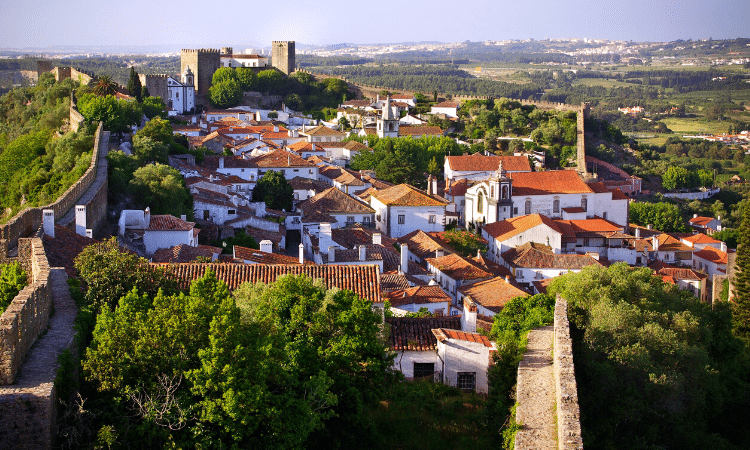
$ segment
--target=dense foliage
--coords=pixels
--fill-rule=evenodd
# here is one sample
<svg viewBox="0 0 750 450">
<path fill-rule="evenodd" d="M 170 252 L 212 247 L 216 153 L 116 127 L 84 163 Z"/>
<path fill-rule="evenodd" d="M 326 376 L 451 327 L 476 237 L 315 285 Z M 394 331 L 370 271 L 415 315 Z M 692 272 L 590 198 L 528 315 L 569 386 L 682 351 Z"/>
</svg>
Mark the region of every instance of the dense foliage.
<svg viewBox="0 0 750 450">
<path fill-rule="evenodd" d="M 9 264 L 0 264 L 0 315 L 7 308 L 15 297 L 27 284 L 27 276 L 25 272 L 18 263 L 11 263 Z"/>
<path fill-rule="evenodd" d="M 225 286 L 209 270 L 204 277 L 193 282 L 188 294 L 170 295 L 160 292 L 154 296 L 133 291 L 121 298 L 115 310 L 104 309 L 99 316 L 83 365 L 86 377 L 98 391 L 93 400 L 97 415 L 98 445 L 108 444 L 120 447 L 159 448 L 169 445 L 185 448 L 350 448 L 368 443 L 374 426 L 364 421 L 365 413 L 375 407 L 390 378 L 388 369 L 391 363 L 379 338 L 380 317 L 370 309 L 370 304 L 348 291 L 329 290 L 305 277 L 284 277 L 271 285 L 244 285 L 231 296 Z"/>
<path fill-rule="evenodd" d="M 454 230 L 445 231 L 443 238 L 456 252 L 465 257 L 472 257 L 476 256 L 478 251 L 482 252 L 486 251 L 486 244 L 480 237 L 475 234 L 465 230 Z"/>
<path fill-rule="evenodd" d="M 643 226 L 652 225 L 654 229 L 664 232 L 681 232 L 688 231 L 678 207 L 673 204 L 665 202 L 654 203 L 642 202 L 635 202 L 630 204 L 630 222 Z"/>
<path fill-rule="evenodd" d="M 702 448 L 746 448 L 750 437 L 735 411 L 748 407 L 748 363 L 742 342 L 732 335 L 730 310 L 726 304 L 708 305 L 697 300 L 690 291 L 680 290 L 674 285 L 664 283 L 647 268 L 631 268 L 622 262 L 606 268 L 589 266 L 578 273 L 571 273 L 554 280 L 548 291 L 553 295 L 558 293 L 567 299 L 573 337 L 581 416 L 586 446 L 593 448 L 669 449 Z"/>
<path fill-rule="evenodd" d="M 277 210 L 291 211 L 294 198 L 294 191 L 285 178 L 283 171 L 267 171 L 258 181 L 253 189 L 252 197 L 253 201 L 259 202 L 260 201 L 265 202 L 266 207 Z"/>
<path fill-rule="evenodd" d="M 750 208 L 745 208 L 742 222 L 738 232 L 738 244 L 735 262 L 736 266 L 736 274 L 733 280 L 733 301 L 732 305 L 733 315 L 733 323 L 736 334 L 740 336 L 750 343 Z"/>
</svg>

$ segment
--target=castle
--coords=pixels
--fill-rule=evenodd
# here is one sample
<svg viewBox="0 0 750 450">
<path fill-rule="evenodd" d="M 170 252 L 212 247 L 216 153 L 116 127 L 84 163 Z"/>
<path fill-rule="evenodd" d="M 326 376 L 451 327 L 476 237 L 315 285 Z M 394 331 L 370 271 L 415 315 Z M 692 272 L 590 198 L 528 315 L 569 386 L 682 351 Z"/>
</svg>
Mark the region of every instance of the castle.
<svg viewBox="0 0 750 450">
<path fill-rule="evenodd" d="M 181 66 L 180 73 L 184 74 L 189 68 L 192 72 L 197 97 L 205 97 L 208 93 L 214 72 L 222 66 L 232 67 L 233 63 L 222 64 L 222 60 L 232 60 L 237 59 L 238 55 L 233 55 L 233 47 L 224 47 L 220 49 L 181 49 Z M 295 41 L 272 41 L 272 63 L 275 68 L 287 75 L 295 70 Z M 253 61 L 248 67 L 258 68 L 267 67 L 267 60 L 257 55 L 245 55 L 249 56 L 256 56 Z"/>
</svg>

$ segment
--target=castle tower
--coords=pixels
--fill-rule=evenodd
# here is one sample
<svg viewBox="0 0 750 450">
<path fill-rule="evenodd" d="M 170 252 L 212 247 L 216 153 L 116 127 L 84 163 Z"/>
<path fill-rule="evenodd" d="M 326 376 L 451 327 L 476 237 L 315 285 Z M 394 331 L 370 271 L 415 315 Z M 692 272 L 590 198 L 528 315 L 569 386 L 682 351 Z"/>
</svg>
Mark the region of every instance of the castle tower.
<svg viewBox="0 0 750 450">
<path fill-rule="evenodd" d="M 295 70 L 295 41 L 273 41 L 271 46 L 272 56 L 272 63 L 275 68 L 288 75 Z"/>
<path fill-rule="evenodd" d="M 182 49 L 181 54 L 181 64 L 180 73 L 185 73 L 188 68 L 191 70 L 194 76 L 194 84 L 197 96 L 204 96 L 208 94 L 214 72 L 221 66 L 220 59 L 220 51 L 216 49 Z"/>
<path fill-rule="evenodd" d="M 231 56 L 233 53 L 233 48 L 231 47 L 222 47 L 220 53 L 223 56 Z"/>
<path fill-rule="evenodd" d="M 590 114 L 590 107 L 588 103 L 582 102 L 577 115 L 577 172 L 582 175 L 586 180 L 588 176 L 585 158 L 585 138 L 584 127 L 585 119 L 588 119 Z"/>
</svg>

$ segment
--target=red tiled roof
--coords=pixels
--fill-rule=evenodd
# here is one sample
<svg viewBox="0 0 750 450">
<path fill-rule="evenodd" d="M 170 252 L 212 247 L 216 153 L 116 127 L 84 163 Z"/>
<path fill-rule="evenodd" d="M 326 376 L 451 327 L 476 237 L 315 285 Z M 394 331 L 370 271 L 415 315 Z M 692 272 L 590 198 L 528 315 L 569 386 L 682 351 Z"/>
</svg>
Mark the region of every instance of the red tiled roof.
<svg viewBox="0 0 750 450">
<path fill-rule="evenodd" d="M 300 134 L 312 136 L 345 136 L 345 133 L 340 132 L 340 131 L 329 128 L 323 125 L 320 125 L 310 129 L 306 129 L 304 132 L 300 130 Z"/>
<path fill-rule="evenodd" d="M 377 191 L 370 195 L 384 204 L 390 206 L 445 206 L 446 202 L 438 199 L 408 184 L 401 184 Z"/>
<path fill-rule="evenodd" d="M 722 242 L 706 235 L 702 233 L 697 233 L 687 237 L 683 237 L 682 240 L 689 242 L 693 244 L 718 244 Z"/>
<path fill-rule="evenodd" d="M 421 126 L 423 125 L 410 126 L 400 125 L 398 132 L 399 136 L 441 136 L 445 133 L 440 127 L 434 126 Z"/>
<path fill-rule="evenodd" d="M 501 257 L 510 264 L 516 267 L 560 269 L 576 270 L 591 265 L 602 265 L 602 263 L 592 257 L 587 255 L 571 254 L 554 254 L 549 246 L 529 242 L 527 243 L 502 253 Z"/>
<path fill-rule="evenodd" d="M 289 152 L 282 149 L 278 149 L 254 158 L 250 160 L 252 167 L 263 168 L 294 167 L 314 167 L 314 164 L 299 156 L 298 154 Z"/>
<path fill-rule="evenodd" d="M 704 227 L 708 225 L 711 221 L 715 220 L 715 219 L 711 217 L 707 217 L 699 216 L 700 217 L 695 217 L 690 219 L 689 222 L 691 225 L 698 226 L 702 226 Z"/>
<path fill-rule="evenodd" d="M 400 306 L 408 304 L 444 303 L 450 303 L 452 300 L 438 285 L 429 285 L 427 286 L 417 286 L 401 290 L 390 292 L 387 296 L 390 301 L 392 306 Z"/>
<path fill-rule="evenodd" d="M 433 105 L 433 107 L 444 108 L 458 108 L 460 103 L 456 102 L 444 101 Z"/>
<path fill-rule="evenodd" d="M 50 267 L 64 267 L 69 277 L 77 276 L 77 272 L 74 266 L 75 259 L 82 250 L 87 246 L 99 242 L 94 239 L 79 235 L 73 231 L 59 225 L 55 225 L 55 238 L 45 235 L 43 239 L 43 244 Z"/>
<path fill-rule="evenodd" d="M 251 261 L 257 263 L 276 265 L 281 264 L 290 264 L 292 265 L 299 264 L 299 259 L 288 255 L 276 253 L 269 253 L 254 249 L 235 245 L 233 250 L 235 259 L 242 261 Z"/>
<path fill-rule="evenodd" d="M 564 212 L 573 214 L 574 213 L 584 213 L 587 211 L 581 207 L 565 207 L 561 209 L 564 211 Z"/>
<path fill-rule="evenodd" d="M 685 279 L 686 280 L 702 280 L 707 278 L 707 275 L 695 271 L 689 268 L 685 268 L 675 267 L 661 261 L 657 260 L 647 265 L 651 268 L 659 275 L 671 278 L 671 283 L 675 285 L 675 280 Z"/>
<path fill-rule="evenodd" d="M 504 170 L 515 172 L 530 172 L 531 168 L 528 158 L 524 156 L 485 156 L 479 153 L 469 155 L 453 156 L 446 156 L 446 160 L 453 171 L 493 171 L 497 170 L 502 160 Z"/>
<path fill-rule="evenodd" d="M 380 282 L 381 292 L 386 295 L 393 291 L 408 289 L 410 285 L 405 275 L 396 273 L 385 273 L 381 275 Z"/>
<path fill-rule="evenodd" d="M 611 189 L 612 195 L 612 200 L 628 200 L 629 198 L 622 190 L 618 189 L 613 189 L 612 191 Z"/>
<path fill-rule="evenodd" d="M 351 290 L 364 299 L 376 302 L 382 302 L 379 280 L 379 269 L 377 265 L 309 265 L 227 264 L 210 263 L 206 264 L 189 263 L 185 264 L 173 264 L 165 265 L 167 272 L 173 273 L 177 278 L 181 290 L 188 290 L 192 280 L 202 277 L 207 269 L 211 269 L 215 273 L 217 278 L 225 282 L 232 291 L 245 282 L 270 284 L 276 281 L 279 277 L 286 275 L 306 275 L 313 279 L 321 279 L 328 288 L 336 287 L 340 289 Z"/>
<path fill-rule="evenodd" d="M 331 187 L 326 190 L 314 196 L 299 203 L 297 206 L 305 217 L 316 212 L 326 214 L 372 214 L 376 211 L 368 205 L 346 194 L 334 187 Z"/>
<path fill-rule="evenodd" d="M 563 170 L 556 171 L 530 172 L 517 172 L 508 174 L 513 183 L 513 196 L 534 195 L 563 194 L 583 193 L 586 194 L 595 193 L 587 184 L 582 181 L 580 177 L 575 171 Z"/>
<path fill-rule="evenodd" d="M 457 290 L 478 304 L 495 312 L 500 312 L 507 302 L 514 298 L 521 296 L 525 297 L 529 294 L 507 282 L 501 277 L 497 277 L 489 280 L 482 281 L 469 285 L 461 287 Z"/>
<path fill-rule="evenodd" d="M 693 253 L 695 256 L 716 264 L 727 264 L 728 260 L 728 255 L 727 253 L 709 246 L 707 246 L 700 250 Z"/>
<path fill-rule="evenodd" d="M 420 318 L 390 317 L 385 319 L 386 323 L 390 326 L 390 339 L 389 346 L 391 351 L 434 351 L 437 345 L 437 340 L 432 330 L 437 328 L 444 329 L 452 329 L 461 330 L 461 325 L 460 316 L 450 316 L 452 317 Z"/>
<path fill-rule="evenodd" d="M 482 268 L 475 262 L 456 254 L 451 254 L 437 258 L 427 258 L 426 262 L 439 270 L 444 274 L 454 280 L 473 280 L 485 278 L 490 278 L 494 275 Z"/>
<path fill-rule="evenodd" d="M 150 215 L 150 221 L 148 230 L 157 231 L 187 231 L 193 229 L 196 223 L 192 222 L 188 222 L 171 215 Z"/>
<path fill-rule="evenodd" d="M 544 224 L 563 235 L 563 230 L 556 221 L 540 214 L 529 214 L 531 215 L 520 216 L 488 224 L 484 226 L 483 230 L 498 241 L 503 241 L 518 234 L 526 231 L 534 227 Z"/>
<path fill-rule="evenodd" d="M 157 249 L 152 258 L 152 262 L 157 263 L 187 263 L 195 260 L 196 258 L 201 257 L 212 259 L 214 254 L 221 254 L 221 248 L 204 245 L 199 245 L 198 247 L 194 247 L 184 244 L 180 244 L 174 247 Z"/>
<path fill-rule="evenodd" d="M 478 333 L 471 333 L 453 329 L 438 328 L 440 329 L 433 329 L 432 331 L 438 341 L 442 342 L 448 339 L 460 340 L 482 344 L 486 347 L 492 347 L 492 344 L 487 337 Z"/>
<path fill-rule="evenodd" d="M 416 230 L 397 239 L 397 241 L 402 244 L 406 244 L 410 251 L 420 258 L 423 259 L 427 257 L 434 256 L 436 250 L 442 250 L 448 253 L 453 253 L 453 250 L 447 247 L 445 242 L 436 237 L 421 230 Z"/>
</svg>

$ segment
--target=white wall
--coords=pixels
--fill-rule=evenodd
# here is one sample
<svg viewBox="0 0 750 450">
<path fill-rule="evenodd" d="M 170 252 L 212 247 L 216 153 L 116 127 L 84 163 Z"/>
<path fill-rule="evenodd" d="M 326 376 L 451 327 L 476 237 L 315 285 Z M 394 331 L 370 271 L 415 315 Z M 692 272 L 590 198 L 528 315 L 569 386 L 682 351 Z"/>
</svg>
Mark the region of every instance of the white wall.
<svg viewBox="0 0 750 450">
<path fill-rule="evenodd" d="M 406 206 L 393 206 L 389 208 L 372 195 L 370 198 L 370 205 L 376 212 L 376 226 L 381 232 L 388 234 L 393 238 L 398 238 L 417 230 L 421 230 L 425 232 L 435 232 L 444 231 L 445 211 L 445 206 L 416 207 Z M 399 215 L 404 215 L 404 224 L 399 224 Z M 390 214 L 390 234 L 388 228 L 388 214 Z M 430 223 L 430 216 L 434 216 L 434 223 Z M 377 221 L 378 213 L 381 221 Z"/>
<path fill-rule="evenodd" d="M 408 378 L 413 378 L 414 375 L 413 370 L 415 362 L 420 363 L 434 363 L 435 371 L 440 371 L 442 366 L 442 365 L 435 350 L 427 351 L 413 351 L 409 350 L 396 352 L 396 356 L 394 360 L 393 368 L 403 373 L 404 376 Z"/>
<path fill-rule="evenodd" d="M 163 248 L 168 248 L 182 244 L 185 244 L 193 247 L 197 246 L 197 242 L 194 238 L 192 229 L 185 231 L 176 231 L 172 230 L 166 231 L 145 230 L 143 238 L 146 251 L 147 254 L 151 255 L 157 250 Z"/>
<path fill-rule="evenodd" d="M 476 392 L 483 393 L 488 393 L 487 368 L 489 364 L 489 349 L 484 344 L 460 340 L 448 339 L 443 342 L 438 342 L 438 354 L 444 364 L 443 373 L 444 383 L 451 386 L 457 386 L 457 377 L 459 372 L 476 372 Z"/>
</svg>

